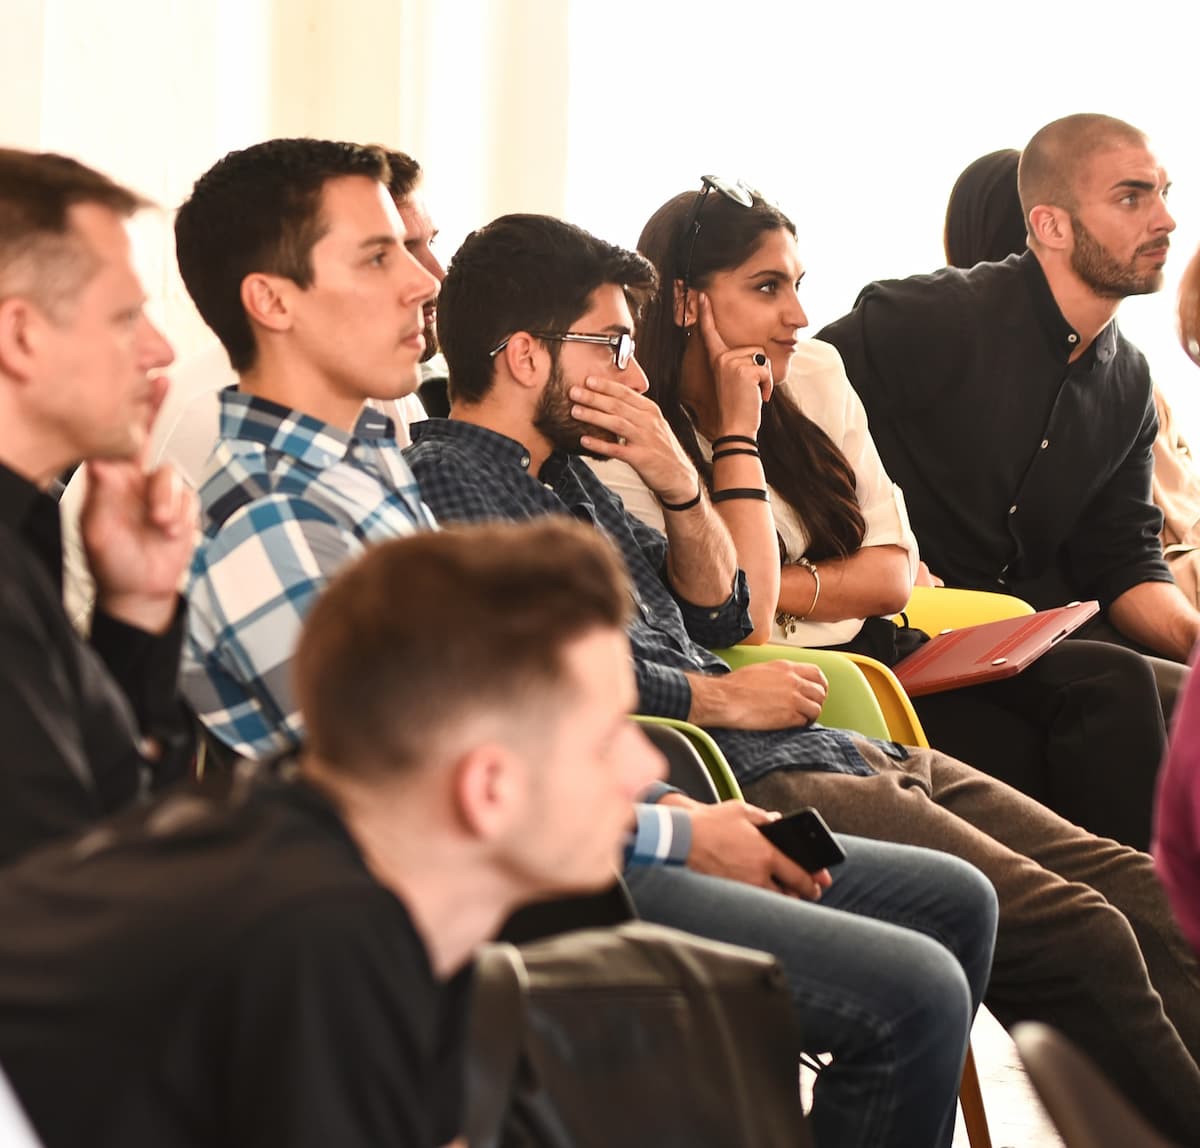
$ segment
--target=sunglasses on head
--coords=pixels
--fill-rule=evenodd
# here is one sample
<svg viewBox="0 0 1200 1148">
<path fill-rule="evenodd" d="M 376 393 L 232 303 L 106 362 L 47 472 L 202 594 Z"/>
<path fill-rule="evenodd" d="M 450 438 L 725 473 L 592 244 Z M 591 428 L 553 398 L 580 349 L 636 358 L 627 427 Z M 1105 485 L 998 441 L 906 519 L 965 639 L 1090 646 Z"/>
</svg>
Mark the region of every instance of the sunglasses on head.
<svg viewBox="0 0 1200 1148">
<path fill-rule="evenodd" d="M 743 207 L 752 208 L 756 193 L 740 180 L 730 181 L 715 175 L 702 175 L 702 188 L 697 193 L 696 198 L 680 236 L 680 250 L 686 243 L 686 258 L 679 261 L 682 271 L 681 277 L 685 292 L 691 285 L 690 276 L 696 241 L 701 225 L 701 213 L 710 192 L 714 190 L 727 199 Z"/>
</svg>

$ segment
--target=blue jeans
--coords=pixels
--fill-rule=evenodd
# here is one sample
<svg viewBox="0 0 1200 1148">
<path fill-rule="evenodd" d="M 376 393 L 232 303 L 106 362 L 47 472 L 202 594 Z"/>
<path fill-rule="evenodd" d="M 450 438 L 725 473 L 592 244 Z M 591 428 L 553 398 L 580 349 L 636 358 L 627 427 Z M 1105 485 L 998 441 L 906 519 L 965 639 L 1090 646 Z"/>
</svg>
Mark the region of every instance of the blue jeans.
<svg viewBox="0 0 1200 1148">
<path fill-rule="evenodd" d="M 952 1140 L 958 1087 L 972 1022 L 989 977 L 998 906 L 991 884 L 971 865 L 937 851 L 839 835 L 847 856 L 819 904 L 676 867 L 631 865 L 624 876 L 642 918 L 708 938 L 769 952 L 779 960 L 795 998 L 805 1050 L 833 1053 L 833 1061 L 817 1078 L 810 1121 L 818 1148 L 949 1146 Z"/>
</svg>

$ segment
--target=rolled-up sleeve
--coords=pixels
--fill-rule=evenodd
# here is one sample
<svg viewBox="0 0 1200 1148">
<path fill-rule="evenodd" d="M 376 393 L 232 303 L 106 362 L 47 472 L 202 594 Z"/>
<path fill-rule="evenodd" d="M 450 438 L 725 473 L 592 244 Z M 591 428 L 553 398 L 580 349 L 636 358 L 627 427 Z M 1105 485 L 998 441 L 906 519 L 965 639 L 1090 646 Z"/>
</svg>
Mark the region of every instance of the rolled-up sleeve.
<svg viewBox="0 0 1200 1148">
<path fill-rule="evenodd" d="M 1091 500 L 1066 543 L 1066 555 L 1073 582 L 1106 608 L 1130 588 L 1145 582 L 1174 582 L 1162 553 L 1161 532 L 1163 521 L 1162 511 L 1150 501 L 1153 470 L 1153 446 L 1158 430 L 1157 416 L 1151 400 L 1147 406 L 1136 441 L 1119 468 Z"/>
</svg>

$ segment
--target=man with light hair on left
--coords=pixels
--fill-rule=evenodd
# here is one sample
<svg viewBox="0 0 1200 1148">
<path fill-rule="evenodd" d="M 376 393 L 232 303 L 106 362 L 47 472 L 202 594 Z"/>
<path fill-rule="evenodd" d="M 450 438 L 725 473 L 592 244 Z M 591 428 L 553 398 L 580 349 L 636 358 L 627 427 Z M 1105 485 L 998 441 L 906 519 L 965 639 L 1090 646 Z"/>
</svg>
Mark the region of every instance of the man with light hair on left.
<svg viewBox="0 0 1200 1148">
<path fill-rule="evenodd" d="M 195 501 L 168 466 L 146 473 L 140 457 L 154 412 L 163 399 L 172 349 L 144 312 L 145 293 L 133 265 L 128 223 L 146 201 L 107 177 L 68 157 L 4 149 L 0 151 L 0 588 L 0 862 L 11 861 L 35 846 L 85 827 L 182 773 L 190 756 L 190 737 L 175 691 L 185 612 L 176 588 L 192 551 Z M 91 482 L 81 521 L 85 550 L 99 592 L 87 643 L 75 636 L 62 607 L 62 559 L 58 506 L 48 491 L 59 474 L 85 459 Z"/>
</svg>

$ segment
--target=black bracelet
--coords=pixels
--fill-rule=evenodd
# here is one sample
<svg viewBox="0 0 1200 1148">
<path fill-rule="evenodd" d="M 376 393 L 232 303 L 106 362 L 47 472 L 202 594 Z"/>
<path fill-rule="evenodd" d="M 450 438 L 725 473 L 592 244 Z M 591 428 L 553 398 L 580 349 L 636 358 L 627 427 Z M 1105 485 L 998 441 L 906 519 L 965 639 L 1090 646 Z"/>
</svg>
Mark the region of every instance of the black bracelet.
<svg viewBox="0 0 1200 1148">
<path fill-rule="evenodd" d="M 761 457 L 757 449 L 747 448 L 727 448 L 713 453 L 712 457 L 712 461 L 728 457 L 741 455 L 759 458 Z"/>
<path fill-rule="evenodd" d="M 733 434 L 718 437 L 712 440 L 711 445 L 715 448 L 721 444 L 729 442 L 746 444 L 755 447 L 759 445 L 755 438 L 748 436 Z"/>
<path fill-rule="evenodd" d="M 699 483 L 696 495 L 692 498 L 683 502 L 675 503 L 671 503 L 661 499 L 658 500 L 661 507 L 665 510 L 675 512 L 685 511 L 693 508 L 701 502 L 703 487 Z"/>
<path fill-rule="evenodd" d="M 726 501 L 743 499 L 769 502 L 769 496 L 767 490 L 752 488 L 729 488 L 719 491 L 715 491 L 710 494 L 710 501 L 715 504 Z"/>
</svg>

